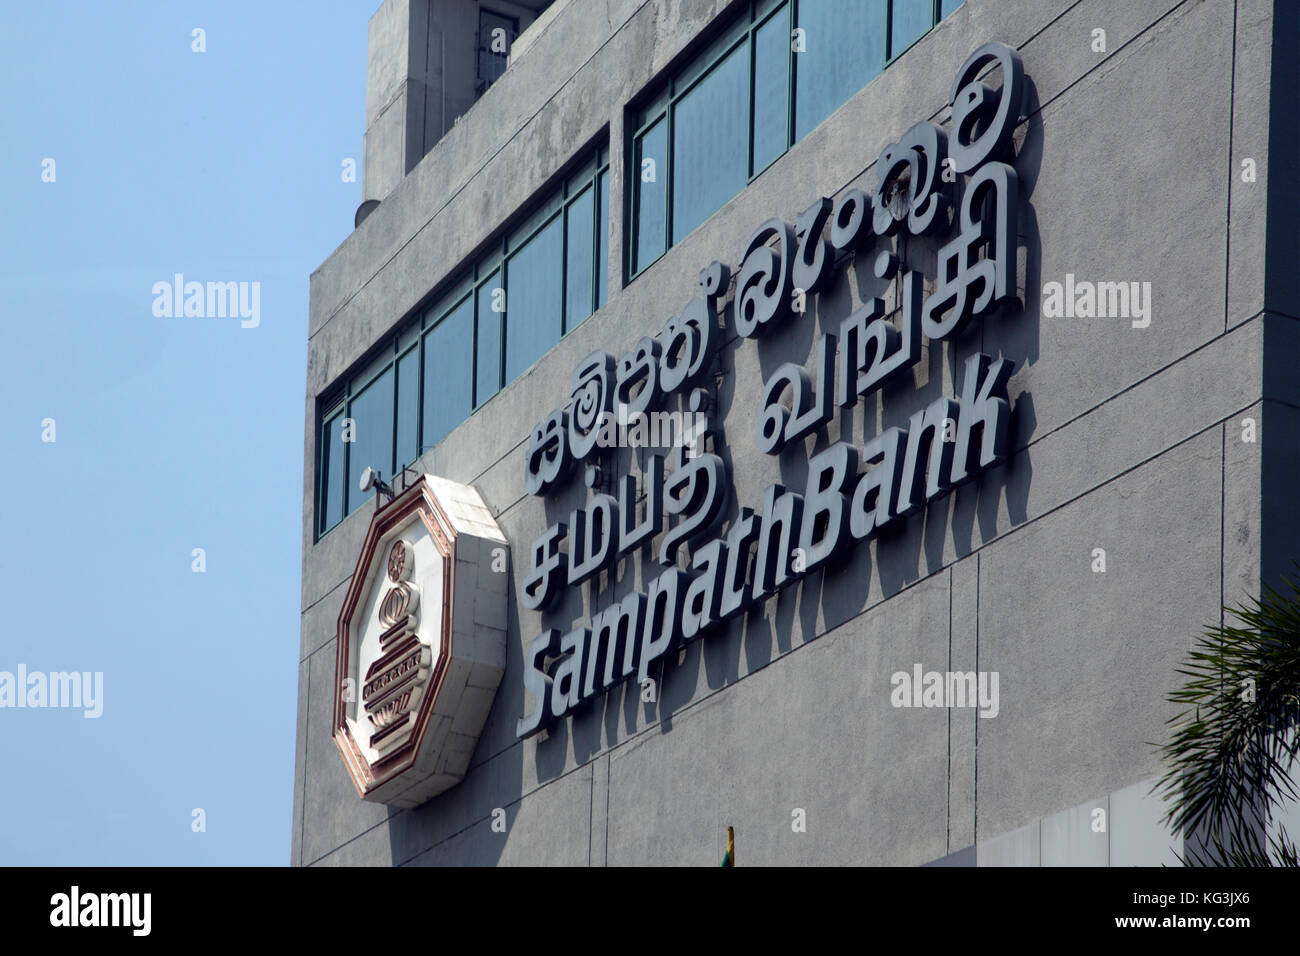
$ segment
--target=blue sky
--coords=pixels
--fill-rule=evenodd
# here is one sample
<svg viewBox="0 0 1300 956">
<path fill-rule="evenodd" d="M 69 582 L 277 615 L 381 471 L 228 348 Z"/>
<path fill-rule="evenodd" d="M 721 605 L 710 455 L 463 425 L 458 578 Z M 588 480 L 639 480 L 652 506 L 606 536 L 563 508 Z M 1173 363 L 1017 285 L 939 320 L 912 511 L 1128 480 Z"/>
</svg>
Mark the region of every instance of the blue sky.
<svg viewBox="0 0 1300 956">
<path fill-rule="evenodd" d="M 79 709 L 0 709 L 0 864 L 286 864 L 289 860 L 299 637 L 303 416 L 309 275 L 349 232 L 362 187 L 341 177 L 343 159 L 361 160 L 364 128 L 367 21 L 379 2 L 43 2 L 4 6 L 0 66 L 7 94 L 0 158 L 0 383 L 0 475 L 6 507 L 0 553 L 0 672 L 103 672 L 103 716 L 88 720 Z M 260 282 L 260 324 L 246 329 L 237 318 L 155 318 L 152 287 L 177 273 L 189 280 Z M 192 29 L 205 30 L 206 53 L 192 52 Z M 194 548 L 205 549 L 206 572 L 192 571 Z M 204 810 L 206 831 L 192 830 L 193 810 Z M 41 181 L 46 158 L 54 159 L 55 182 Z M 42 441 L 44 419 L 54 419 L 54 442 Z"/>
</svg>

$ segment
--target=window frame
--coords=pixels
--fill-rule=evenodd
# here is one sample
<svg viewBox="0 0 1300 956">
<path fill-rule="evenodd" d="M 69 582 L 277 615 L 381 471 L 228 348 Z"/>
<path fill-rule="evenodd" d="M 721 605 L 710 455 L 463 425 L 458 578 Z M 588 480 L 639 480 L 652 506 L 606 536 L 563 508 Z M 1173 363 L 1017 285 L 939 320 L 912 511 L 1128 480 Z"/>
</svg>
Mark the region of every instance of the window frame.
<svg viewBox="0 0 1300 956">
<path fill-rule="evenodd" d="M 673 221 L 672 212 L 675 136 L 675 109 L 679 102 L 711 75 L 716 68 L 743 44 L 748 46 L 747 101 L 746 186 L 753 181 L 753 121 L 754 105 L 753 88 L 754 32 L 765 22 L 795 0 L 784 0 L 766 14 L 761 21 L 755 21 L 756 2 L 751 0 L 743 13 L 738 13 L 724 23 L 697 56 L 689 59 L 675 70 L 647 105 L 656 107 L 653 112 L 646 111 L 628 138 L 631 171 L 636 175 L 624 177 L 637 185 L 629 191 L 631 213 L 625 255 L 625 265 L 630 283 L 675 245 L 672 239 Z M 664 247 L 645 262 L 639 263 L 635 241 L 640 219 L 640 165 L 635 159 L 641 138 L 662 120 L 665 124 L 665 145 L 662 175 L 664 182 Z M 725 35 L 745 15 L 750 21 L 732 40 L 710 51 L 718 36 Z M 698 57 L 710 52 L 708 59 L 695 75 L 679 86 L 681 75 L 699 66 Z M 789 100 L 789 82 L 787 78 L 787 100 Z M 634 117 L 643 111 L 633 110 Z M 787 121 L 787 141 L 789 137 L 789 125 Z"/>
<path fill-rule="evenodd" d="M 755 34 L 776 17 L 786 15 L 790 38 L 800 24 L 800 0 L 750 0 L 740 9 L 714 26 L 699 47 L 627 107 L 628 123 L 624 146 L 625 190 L 624 215 L 623 286 L 631 283 L 674 247 L 672 213 L 674 185 L 675 108 L 679 101 L 707 77 L 742 44 L 748 45 L 748 88 L 746 154 L 747 178 L 741 192 L 804 138 L 797 134 L 798 55 L 787 39 L 786 78 L 786 134 L 784 147 L 762 167 L 755 169 L 754 152 L 756 68 L 757 52 Z M 661 121 L 666 124 L 664 166 L 664 245 L 647 258 L 636 245 L 641 221 L 640 163 L 636 159 L 642 137 Z M 875 78 L 943 21 L 942 0 L 929 0 L 930 25 L 898 52 L 891 50 L 895 4 L 906 0 L 878 0 L 885 8 L 880 66 Z M 733 29 L 738 33 L 730 42 L 717 42 Z M 805 136 L 824 122 L 829 116 L 808 131 Z"/>
<path fill-rule="evenodd" d="M 942 0 L 928 0 L 930 9 L 929 26 L 898 51 L 892 51 L 893 43 L 892 36 L 895 4 L 901 0 L 887 0 L 884 36 L 885 49 L 882 65 L 882 71 L 907 52 L 941 22 L 942 16 Z"/>
<path fill-rule="evenodd" d="M 599 183 L 601 172 L 599 168 L 589 177 L 584 177 L 570 195 L 565 196 L 558 214 L 562 217 L 561 224 L 562 241 L 561 258 L 563 264 L 561 290 L 561 339 L 570 330 L 568 313 L 569 305 L 569 235 L 570 212 L 582 199 L 587 190 L 591 189 L 592 207 L 592 263 L 599 259 L 600 206 Z M 584 317 L 573 322 L 574 329 L 599 308 L 599 293 L 598 270 L 593 267 L 589 302 L 592 307 Z"/>
<path fill-rule="evenodd" d="M 417 361 L 419 380 L 419 388 L 417 396 L 417 460 L 434 445 L 425 445 L 425 391 L 426 341 L 435 328 L 448 319 L 465 303 L 473 301 L 474 291 L 472 284 L 465 289 L 463 279 L 457 283 L 437 303 L 421 312 L 416 347 L 420 353 Z M 476 386 L 477 366 L 473 361 L 475 344 L 475 316 L 471 314 L 470 344 L 471 360 L 469 415 L 475 410 L 473 400 Z"/>
<path fill-rule="evenodd" d="M 330 397 L 330 401 L 322 403 L 317 425 L 316 506 L 315 512 L 317 539 L 329 529 L 340 523 L 347 514 L 347 492 L 348 442 L 342 442 L 342 482 L 340 486 L 343 498 L 340 508 L 340 519 L 333 524 L 326 525 L 327 516 L 322 504 L 328 504 L 326 487 L 329 475 L 328 467 L 323 467 L 330 450 L 330 431 L 333 421 L 340 416 L 347 419 L 347 397 L 346 389 Z"/>
<path fill-rule="evenodd" d="M 317 401 L 315 471 L 315 542 L 319 540 L 358 510 L 348 478 L 353 442 L 343 442 L 341 516 L 330 525 L 323 504 L 328 505 L 326 459 L 329 443 L 326 428 L 338 415 L 351 419 L 353 400 L 387 371 L 393 372 L 392 454 L 383 478 L 390 481 L 403 466 L 410 466 L 435 446 L 424 444 L 426 340 L 430 332 L 468 300 L 473 303 L 470 349 L 471 373 L 470 409 L 454 428 L 461 425 L 514 380 L 506 378 L 506 337 L 508 330 L 510 256 L 562 216 L 560 340 L 606 304 L 600 297 L 601 274 L 608 273 L 608 238 L 601 236 L 601 216 L 609 198 L 600 189 L 603 177 L 608 190 L 611 152 L 604 138 L 578 152 L 568 166 L 572 170 L 521 207 L 521 214 L 511 217 L 480 250 L 417 308 L 412 316 L 388 333 Z M 592 242 L 591 311 L 570 324 L 568 314 L 568 214 L 571 207 L 589 187 L 592 191 Z M 475 402 L 478 391 L 477 295 L 497 274 L 505 296 L 505 308 L 498 315 L 498 387 L 482 402 Z M 398 441 L 399 362 L 414 352 L 416 356 L 416 458 L 405 462 Z M 552 202 L 556 207 L 519 232 L 519 224 L 525 223 Z"/>
<path fill-rule="evenodd" d="M 506 323 L 506 309 L 492 311 L 497 317 L 497 383 L 491 394 L 479 402 L 479 330 L 480 326 L 479 297 L 495 276 L 499 278 L 497 288 L 501 288 L 508 309 L 508 291 L 505 284 L 505 273 L 504 260 L 489 257 L 487 261 L 491 263 L 483 270 L 485 274 L 480 275 L 479 263 L 475 264 L 471 293 L 473 301 L 473 324 L 471 346 L 471 356 L 474 369 L 471 400 L 471 415 L 503 389 Z"/>
</svg>

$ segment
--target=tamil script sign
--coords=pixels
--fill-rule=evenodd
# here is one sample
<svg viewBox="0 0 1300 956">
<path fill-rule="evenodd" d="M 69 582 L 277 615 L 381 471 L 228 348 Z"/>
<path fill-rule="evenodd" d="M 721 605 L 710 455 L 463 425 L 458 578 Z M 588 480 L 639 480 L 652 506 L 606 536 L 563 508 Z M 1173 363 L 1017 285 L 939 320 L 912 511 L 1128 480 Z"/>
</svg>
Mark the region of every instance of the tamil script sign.
<svg viewBox="0 0 1300 956">
<path fill-rule="evenodd" d="M 637 590 L 575 627 L 546 629 L 525 647 L 525 685 L 533 706 L 517 723 L 517 735 L 529 736 L 632 675 L 644 682 L 654 661 L 876 535 L 1007 456 L 1011 362 L 976 352 L 966 357 L 958 397 L 940 397 L 911 415 L 907 428 L 889 427 L 860 446 L 838 440 L 810 458 L 806 486 L 797 492 L 773 482 L 755 508 L 741 505 L 725 529 L 719 527 L 732 489 L 715 433 L 706 426 L 718 350 L 728 324 L 742 340 L 755 340 L 809 312 L 808 303 L 852 260 L 872 261 L 876 278 L 896 283 L 897 308 L 887 313 L 884 300 L 872 297 L 818 339 L 810 369 L 788 362 L 770 373 L 757 396 L 754 439 L 761 452 L 774 455 L 825 427 L 835 414 L 909 372 L 922 354 L 923 341 L 951 341 L 963 328 L 1016 298 L 1019 190 L 1011 136 L 1022 115 L 1025 80 L 1017 52 L 996 41 L 979 47 L 960 68 L 951 90 L 951 133 L 931 122 L 917 123 L 879 153 L 874 194 L 850 188 L 836 202 L 820 197 L 791 224 L 775 218 L 761 224 L 742 248 L 737 271 L 715 261 L 700 273 L 700 291 L 656 336 L 640 338 L 620 357 L 598 350 L 574 370 L 570 399 L 533 428 L 526 457 L 525 484 L 530 495 L 546 495 L 581 470 L 592 493 L 585 504 L 545 530 L 530 546 L 521 600 L 529 610 L 551 609 L 562 592 L 591 579 L 634 550 L 660 539 L 655 558 L 662 569 Z M 640 475 L 624 475 L 614 495 L 602 490 L 601 455 L 619 442 L 637 443 L 636 428 L 672 449 L 648 456 Z M 938 265 L 929 282 L 900 255 L 903 236 L 935 235 Z M 686 411 L 661 411 L 671 399 Z M 665 423 L 675 440 L 663 441 Z"/>
</svg>

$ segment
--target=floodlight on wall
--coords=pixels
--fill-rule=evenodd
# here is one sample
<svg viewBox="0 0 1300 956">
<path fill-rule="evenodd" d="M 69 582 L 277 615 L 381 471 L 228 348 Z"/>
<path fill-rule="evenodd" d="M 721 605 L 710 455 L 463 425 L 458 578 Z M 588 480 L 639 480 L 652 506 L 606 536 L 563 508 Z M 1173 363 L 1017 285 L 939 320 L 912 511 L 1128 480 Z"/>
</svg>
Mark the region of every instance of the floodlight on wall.
<svg viewBox="0 0 1300 956">
<path fill-rule="evenodd" d="M 376 488 L 379 492 L 376 496 L 376 512 L 386 506 L 380 495 L 386 495 L 390 504 L 397 496 L 398 492 L 390 485 L 383 481 L 379 469 L 368 465 L 361 474 L 359 484 L 360 491 L 366 493 Z M 402 487 L 403 492 L 409 487 L 407 479 L 408 474 L 418 480 L 419 474 L 403 464 L 401 469 Z"/>
<path fill-rule="evenodd" d="M 376 488 L 379 492 L 376 496 L 376 512 L 382 508 L 380 494 L 387 495 L 390 502 L 395 497 L 395 493 L 391 487 L 383 481 L 379 471 L 372 466 L 367 466 L 361 473 L 359 484 L 360 491 L 366 493 Z"/>
</svg>

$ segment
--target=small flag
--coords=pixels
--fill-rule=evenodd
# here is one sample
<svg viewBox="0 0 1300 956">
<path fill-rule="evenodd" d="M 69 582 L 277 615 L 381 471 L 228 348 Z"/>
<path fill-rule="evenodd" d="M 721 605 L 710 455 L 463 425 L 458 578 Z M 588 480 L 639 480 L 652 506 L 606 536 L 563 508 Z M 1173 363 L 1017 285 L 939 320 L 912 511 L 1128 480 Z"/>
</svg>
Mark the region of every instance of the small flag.
<svg viewBox="0 0 1300 956">
<path fill-rule="evenodd" d="M 723 867 L 735 867 L 734 832 L 733 827 L 727 827 L 727 837 L 726 850 L 720 866 Z"/>
</svg>

